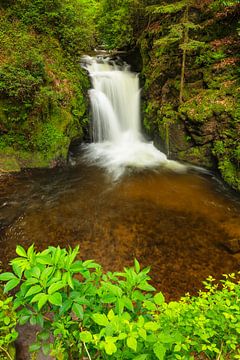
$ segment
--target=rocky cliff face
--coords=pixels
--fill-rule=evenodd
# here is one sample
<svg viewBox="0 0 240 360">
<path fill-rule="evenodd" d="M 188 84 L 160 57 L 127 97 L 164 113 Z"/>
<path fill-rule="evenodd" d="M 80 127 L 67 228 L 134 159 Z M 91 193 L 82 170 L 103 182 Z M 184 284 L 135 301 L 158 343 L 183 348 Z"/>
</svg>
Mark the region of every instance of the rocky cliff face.
<svg viewBox="0 0 240 360">
<path fill-rule="evenodd" d="M 143 61 L 142 77 L 144 81 L 143 95 L 144 99 L 144 124 L 147 131 L 158 141 L 163 144 L 170 157 L 209 168 L 217 167 L 225 181 L 234 189 L 240 190 L 240 84 L 239 80 L 240 72 L 240 38 L 237 30 L 240 13 L 240 4 L 223 8 L 214 8 L 212 1 L 196 2 L 190 4 L 188 8 L 172 9 L 161 8 L 152 13 L 148 27 L 144 32 L 139 42 Z"/>
</svg>

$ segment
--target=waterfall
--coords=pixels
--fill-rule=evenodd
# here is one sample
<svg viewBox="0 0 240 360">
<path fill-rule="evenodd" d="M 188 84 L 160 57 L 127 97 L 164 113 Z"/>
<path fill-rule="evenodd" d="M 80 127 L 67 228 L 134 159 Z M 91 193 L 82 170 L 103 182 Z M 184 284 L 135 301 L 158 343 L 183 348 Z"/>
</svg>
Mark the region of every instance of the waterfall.
<svg viewBox="0 0 240 360">
<path fill-rule="evenodd" d="M 153 168 L 164 166 L 177 171 L 184 171 L 186 167 L 174 161 L 169 161 L 165 154 L 156 149 L 152 143 L 146 141 L 141 133 L 140 118 L 140 91 L 138 74 L 131 72 L 126 64 L 120 66 L 115 62 L 109 58 L 93 58 L 86 55 L 83 59 L 83 66 L 89 73 L 93 87 L 89 92 L 91 103 L 93 118 L 93 143 L 84 146 L 85 152 L 84 158 L 88 161 L 107 169 L 115 179 L 119 178 L 127 168 Z"/>
</svg>

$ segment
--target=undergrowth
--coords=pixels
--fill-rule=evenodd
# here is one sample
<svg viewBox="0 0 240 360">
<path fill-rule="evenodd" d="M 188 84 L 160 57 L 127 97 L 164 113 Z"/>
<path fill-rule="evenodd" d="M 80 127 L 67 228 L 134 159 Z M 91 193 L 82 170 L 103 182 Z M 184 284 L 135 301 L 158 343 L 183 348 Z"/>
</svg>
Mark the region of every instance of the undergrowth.
<svg viewBox="0 0 240 360">
<path fill-rule="evenodd" d="M 33 245 L 26 251 L 22 246 L 17 246 L 18 257 L 11 261 L 13 271 L 0 274 L 0 280 L 5 282 L 4 293 L 8 294 L 14 289 L 14 295 L 0 302 L 0 311 L 1 347 L 7 349 L 9 342 L 17 337 L 14 327 L 17 322 L 20 326 L 25 324 L 38 325 L 40 329 L 36 335 L 36 339 L 28 351 L 35 353 L 42 349 L 45 355 L 50 354 L 57 359 L 132 359 L 136 360 L 165 359 L 240 359 L 240 287 L 239 274 L 224 275 L 224 279 L 217 285 L 211 276 L 204 282 L 205 290 L 199 292 L 198 296 L 187 295 L 178 301 L 166 302 L 163 294 L 150 285 L 149 268 L 141 269 L 139 263 L 135 258 L 133 268 L 124 268 L 123 272 L 103 272 L 100 265 L 91 260 L 76 260 L 80 249 L 63 249 L 51 246 L 41 252 L 37 252 Z"/>
</svg>

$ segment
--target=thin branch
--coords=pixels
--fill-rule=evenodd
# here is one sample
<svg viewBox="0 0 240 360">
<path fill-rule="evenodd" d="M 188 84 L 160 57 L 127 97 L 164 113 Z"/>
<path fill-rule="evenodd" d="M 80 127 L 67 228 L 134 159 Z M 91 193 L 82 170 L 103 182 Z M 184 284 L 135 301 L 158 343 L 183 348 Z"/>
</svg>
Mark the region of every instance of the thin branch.
<svg viewBox="0 0 240 360">
<path fill-rule="evenodd" d="M 220 353 L 219 352 L 218 356 L 216 360 L 220 360 L 223 348 L 223 342 L 221 342 Z"/>
<path fill-rule="evenodd" d="M 0 345 L 0 350 L 4 352 L 6 354 L 9 359 L 10 360 L 14 360 L 11 356 L 8 351 L 1 346 Z"/>
<path fill-rule="evenodd" d="M 87 348 L 86 344 L 83 342 L 84 346 L 85 349 L 88 356 L 89 360 L 92 360 Z"/>
</svg>

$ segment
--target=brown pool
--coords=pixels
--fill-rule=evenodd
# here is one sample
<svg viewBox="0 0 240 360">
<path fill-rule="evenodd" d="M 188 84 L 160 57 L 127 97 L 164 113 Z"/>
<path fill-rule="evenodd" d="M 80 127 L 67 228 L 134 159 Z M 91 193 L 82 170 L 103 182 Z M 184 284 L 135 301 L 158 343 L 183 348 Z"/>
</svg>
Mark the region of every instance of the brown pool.
<svg viewBox="0 0 240 360">
<path fill-rule="evenodd" d="M 40 251 L 49 245 L 72 246 L 80 245 L 82 259 L 94 259 L 103 265 L 104 270 L 120 270 L 125 266 L 131 266 L 135 257 L 145 266 L 151 265 L 151 275 L 155 286 L 164 293 L 168 299 L 177 299 L 187 292 L 196 293 L 205 278 L 209 275 L 219 278 L 221 274 L 240 270 L 240 256 L 229 252 L 225 245 L 229 240 L 240 238 L 240 206 L 239 199 L 227 191 L 213 176 L 196 173 L 178 174 L 169 172 L 154 171 L 130 172 L 117 182 L 113 182 L 100 168 L 79 163 L 77 166 L 58 169 L 26 171 L 16 175 L 8 175 L 0 178 L 0 259 L 5 270 L 8 266 L 9 260 L 15 256 L 15 248 L 18 243 L 27 248 L 33 242 Z"/>
</svg>

